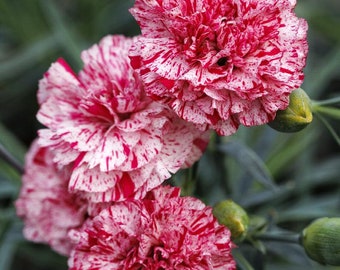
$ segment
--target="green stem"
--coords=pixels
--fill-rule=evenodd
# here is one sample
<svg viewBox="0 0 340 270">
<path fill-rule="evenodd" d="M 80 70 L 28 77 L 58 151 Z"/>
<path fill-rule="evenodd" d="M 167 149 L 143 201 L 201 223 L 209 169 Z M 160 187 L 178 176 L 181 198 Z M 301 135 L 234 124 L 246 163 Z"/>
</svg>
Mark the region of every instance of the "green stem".
<svg viewBox="0 0 340 270">
<path fill-rule="evenodd" d="M 312 111 L 315 113 L 321 113 L 328 116 L 333 118 L 336 119 L 340 120 L 340 109 L 338 108 L 324 106 L 314 105 L 312 107 Z"/>
<path fill-rule="evenodd" d="M 196 161 L 192 167 L 188 169 L 186 174 L 185 175 L 184 182 L 182 186 L 182 191 L 185 196 L 192 196 L 195 189 L 196 180 L 196 176 L 198 163 Z"/>
<path fill-rule="evenodd" d="M 300 242 L 300 235 L 298 234 L 292 234 L 294 233 L 287 234 L 261 233 L 263 234 L 254 235 L 254 238 L 258 239 L 256 240 L 269 241 L 283 242 L 286 243 L 299 244 Z"/>
<path fill-rule="evenodd" d="M 340 138 L 337 134 L 336 132 L 328 122 L 320 113 L 316 113 L 315 115 L 319 118 L 329 131 L 333 137 L 336 141 L 339 146 L 340 146 Z"/>
<path fill-rule="evenodd" d="M 7 162 L 15 169 L 21 174 L 25 173 L 24 172 L 24 169 L 22 165 L 23 164 L 20 164 L 16 158 L 14 158 L 12 154 L 0 143 L 0 158 L 1 158 Z"/>
<path fill-rule="evenodd" d="M 242 270 L 254 270 L 254 269 L 243 255 L 243 254 L 236 249 L 233 249 L 233 256 L 237 262 L 238 268 L 240 268 Z"/>
<path fill-rule="evenodd" d="M 317 106 L 332 105 L 334 105 L 340 103 L 340 97 L 334 97 L 336 98 L 326 99 L 328 100 L 317 101 L 313 100 L 312 103 L 313 107 L 314 105 Z"/>
</svg>

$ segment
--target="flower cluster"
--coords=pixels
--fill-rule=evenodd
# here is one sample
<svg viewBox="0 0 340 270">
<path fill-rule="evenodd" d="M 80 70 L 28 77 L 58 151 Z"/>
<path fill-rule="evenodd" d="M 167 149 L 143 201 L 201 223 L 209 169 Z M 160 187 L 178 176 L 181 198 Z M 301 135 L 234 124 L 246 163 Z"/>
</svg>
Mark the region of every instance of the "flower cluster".
<svg viewBox="0 0 340 270">
<path fill-rule="evenodd" d="M 266 123 L 274 118 L 276 111 L 287 107 L 290 93 L 302 83 L 307 46 L 305 21 L 296 17 L 293 12 L 295 0 L 256 1 L 232 0 L 195 0 L 175 1 L 137 0 L 131 12 L 141 27 L 142 35 L 132 38 L 117 35 L 104 37 L 98 44 L 82 52 L 83 68 L 76 74 L 62 58 L 53 63 L 39 84 L 38 96 L 39 110 L 36 118 L 46 127 L 40 130 L 26 157 L 23 185 L 16 206 L 18 215 L 25 221 L 24 234 L 29 240 L 48 244 L 56 251 L 68 257 L 69 269 L 236 269 L 235 263 L 231 255 L 232 243 L 229 228 L 219 224 L 210 207 L 193 197 L 179 197 L 180 189 L 162 184 L 180 169 L 191 167 L 203 154 L 213 130 L 222 135 L 232 134 L 240 124 L 250 126 Z"/>
</svg>

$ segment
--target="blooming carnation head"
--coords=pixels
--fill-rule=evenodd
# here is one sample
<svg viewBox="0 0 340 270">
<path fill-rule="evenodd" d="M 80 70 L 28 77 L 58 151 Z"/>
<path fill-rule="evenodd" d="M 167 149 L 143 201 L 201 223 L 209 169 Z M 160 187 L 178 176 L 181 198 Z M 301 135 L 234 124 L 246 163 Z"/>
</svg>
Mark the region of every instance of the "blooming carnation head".
<svg viewBox="0 0 340 270">
<path fill-rule="evenodd" d="M 62 171 L 57 169 L 56 165 L 52 162 L 53 156 L 52 152 L 47 148 L 39 147 L 36 141 L 33 143 L 26 156 L 25 172 L 22 178 L 22 187 L 18 199 L 15 204 L 18 216 L 22 218 L 25 226 L 23 232 L 25 237 L 29 240 L 36 242 L 48 244 L 57 252 L 64 255 L 68 255 L 71 249 L 72 245 L 67 236 L 69 230 L 82 225 L 86 215 L 86 201 L 75 194 L 68 193 L 68 188 L 69 172 L 66 168 Z"/>
<path fill-rule="evenodd" d="M 138 75 L 130 66 L 128 55 L 128 51 L 135 39 L 120 36 L 106 36 L 101 42 L 82 53 L 83 68 L 77 76 L 64 61 L 60 60 L 53 64 L 40 82 L 38 96 L 40 107 L 38 114 L 38 120 L 48 128 L 39 131 L 40 145 L 52 147 L 56 154 L 54 160 L 61 166 L 72 164 L 73 168 L 70 179 L 69 186 L 71 191 L 83 191 L 89 199 L 94 202 L 122 200 L 128 198 L 139 198 L 144 196 L 147 191 L 159 185 L 172 174 L 182 167 L 190 166 L 200 157 L 208 141 L 208 134 L 200 132 L 192 125 L 187 123 L 166 107 L 153 101 L 145 95 L 143 86 Z"/>
<path fill-rule="evenodd" d="M 219 269 L 236 269 L 234 260 L 232 259 L 231 252 L 233 245 L 230 239 L 230 233 L 227 228 L 219 224 L 212 214 L 212 210 L 197 199 L 189 197 L 179 197 L 179 189 L 161 186 L 147 194 L 143 200 L 127 201 L 117 203 L 99 213 L 93 220 L 86 222 L 81 229 L 71 231 L 70 236 L 76 244 L 69 259 L 69 266 L 71 270 L 82 269 L 145 269 L 151 270 L 166 269 L 190 269 L 194 270 Z"/>
<path fill-rule="evenodd" d="M 239 125 L 252 126 L 266 123 L 274 118 L 276 112 L 287 107 L 290 93 L 301 85 L 303 80 L 302 70 L 304 66 L 307 52 L 307 43 L 306 38 L 307 24 L 305 20 L 297 18 L 293 11 L 297 0 L 190 0 L 176 1 L 136 0 L 131 12 L 140 25 L 142 34 L 131 50 L 130 55 L 132 66 L 139 70 L 145 82 L 146 91 L 149 96 L 170 106 L 180 117 L 195 124 L 202 129 L 215 129 L 220 135 L 228 135 L 234 133 Z"/>
</svg>

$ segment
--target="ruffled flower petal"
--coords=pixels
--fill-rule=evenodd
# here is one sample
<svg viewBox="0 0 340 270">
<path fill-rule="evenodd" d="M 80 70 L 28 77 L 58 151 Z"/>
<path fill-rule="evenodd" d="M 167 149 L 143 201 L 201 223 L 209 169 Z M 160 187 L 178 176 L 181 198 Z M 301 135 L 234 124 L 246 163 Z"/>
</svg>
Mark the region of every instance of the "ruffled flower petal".
<svg viewBox="0 0 340 270">
<path fill-rule="evenodd" d="M 236 269 L 235 262 L 232 257 L 231 250 L 234 246 L 230 239 L 230 233 L 227 228 L 219 224 L 212 214 L 212 210 L 197 199 L 189 197 L 179 197 L 179 189 L 166 186 L 160 186 L 149 192 L 143 200 L 135 200 L 119 202 L 101 211 L 97 216 L 85 223 L 82 228 L 70 231 L 69 236 L 74 241 L 75 246 L 68 261 L 69 266 L 71 270 L 82 269 L 193 269 Z"/>
<path fill-rule="evenodd" d="M 129 48 L 137 39 L 120 36 L 107 36 L 88 50 L 81 52 L 84 66 L 78 75 L 74 74 L 64 61 L 60 60 L 52 65 L 41 81 L 38 94 L 40 102 L 40 108 L 37 116 L 39 121 L 47 127 L 39 131 L 39 142 L 42 146 L 52 148 L 55 154 L 54 161 L 60 166 L 73 166 L 69 183 L 69 191 L 87 193 L 86 197 L 95 202 L 114 201 L 143 196 L 151 189 L 160 184 L 181 168 L 189 167 L 201 156 L 209 140 L 209 133 L 200 131 L 192 124 L 181 119 L 171 110 L 166 106 L 156 102 L 145 95 L 143 83 L 138 74 L 132 69 L 128 55 Z"/>
<path fill-rule="evenodd" d="M 235 132 L 240 124 L 250 126 L 265 124 L 272 120 L 278 110 L 285 109 L 288 105 L 288 95 L 303 83 L 303 73 L 308 49 L 306 35 L 308 26 L 305 20 L 297 18 L 293 11 L 296 1 L 291 0 L 267 1 L 231 1 L 215 0 L 155 1 L 137 0 L 130 11 L 140 25 L 142 34 L 133 45 L 129 54 L 133 68 L 138 71 L 145 84 L 145 90 L 148 96 L 171 107 L 182 119 L 193 123 L 202 130 L 213 129 L 221 135 L 229 135 Z"/>
<path fill-rule="evenodd" d="M 86 219 L 87 200 L 78 194 L 72 194 L 68 193 L 68 180 L 70 173 L 69 167 L 59 171 L 53 161 L 53 153 L 47 148 L 40 147 L 35 140 L 33 143 L 26 156 L 25 172 L 22 178 L 23 184 L 18 198 L 15 204 L 18 216 L 22 218 L 25 224 L 23 232 L 25 237 L 31 241 L 48 244 L 57 252 L 64 255 L 68 255 L 72 247 L 72 243 L 68 239 L 67 235 L 70 229 L 76 228 L 81 226 Z"/>
</svg>

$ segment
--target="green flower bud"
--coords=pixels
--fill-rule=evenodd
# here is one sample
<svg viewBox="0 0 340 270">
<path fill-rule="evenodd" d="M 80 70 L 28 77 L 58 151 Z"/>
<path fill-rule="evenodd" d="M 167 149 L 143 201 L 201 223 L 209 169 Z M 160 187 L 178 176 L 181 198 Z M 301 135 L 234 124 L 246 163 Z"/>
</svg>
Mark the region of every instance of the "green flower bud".
<svg viewBox="0 0 340 270">
<path fill-rule="evenodd" d="M 213 213 L 216 218 L 220 224 L 225 226 L 229 229 L 231 233 L 231 237 L 233 241 L 242 241 L 245 237 L 248 231 L 249 219 L 247 214 L 243 208 L 234 202 L 230 200 L 226 200 L 218 203 L 213 207 Z"/>
<path fill-rule="evenodd" d="M 326 217 L 318 219 L 312 223 L 306 228 L 302 231 L 302 244 L 306 252 L 310 258 L 322 264 L 340 266 L 340 218 L 328 218 Z"/>
<path fill-rule="evenodd" d="M 280 110 L 278 111 L 274 120 L 268 123 L 269 126 L 278 131 L 283 132 L 296 132 L 301 130 L 311 123 L 313 118 L 311 104 L 310 100 L 307 94 L 300 88 L 294 90 L 290 95 L 290 102 L 288 107 L 284 110 Z"/>
</svg>

